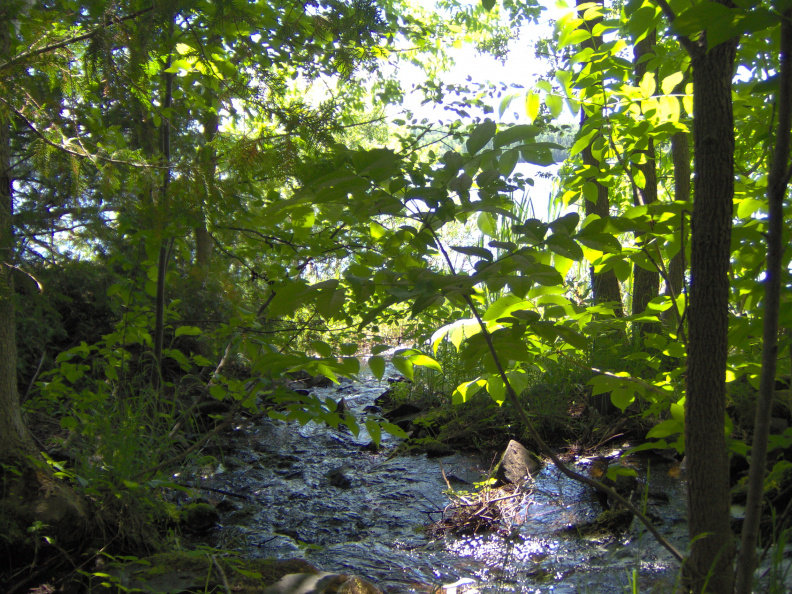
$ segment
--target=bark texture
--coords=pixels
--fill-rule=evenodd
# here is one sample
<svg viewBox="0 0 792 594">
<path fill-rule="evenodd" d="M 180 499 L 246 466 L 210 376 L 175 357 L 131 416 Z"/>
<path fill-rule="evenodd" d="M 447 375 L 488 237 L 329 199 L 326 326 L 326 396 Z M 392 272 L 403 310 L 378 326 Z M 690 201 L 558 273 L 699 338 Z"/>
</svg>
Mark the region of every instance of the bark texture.
<svg viewBox="0 0 792 594">
<path fill-rule="evenodd" d="M 685 439 L 688 464 L 688 508 L 691 551 L 686 574 L 693 591 L 717 594 L 731 594 L 733 586 L 734 536 L 730 527 L 729 464 L 724 432 L 728 321 L 730 248 L 734 185 L 734 132 L 731 90 L 737 39 L 733 39 L 706 51 L 706 38 L 691 55 L 694 89 L 694 206 L 692 215 L 691 272 Z"/>
</svg>

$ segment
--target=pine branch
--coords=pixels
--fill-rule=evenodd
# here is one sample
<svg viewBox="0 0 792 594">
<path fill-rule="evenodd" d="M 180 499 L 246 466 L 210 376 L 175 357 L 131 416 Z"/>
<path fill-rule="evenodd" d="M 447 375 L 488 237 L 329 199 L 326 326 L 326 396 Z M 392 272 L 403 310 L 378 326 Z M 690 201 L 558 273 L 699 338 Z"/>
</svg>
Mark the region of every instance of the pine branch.
<svg viewBox="0 0 792 594">
<path fill-rule="evenodd" d="M 135 19 L 153 10 L 154 5 L 123 17 L 112 18 L 108 18 L 104 24 L 96 27 L 90 31 L 84 34 L 71 37 L 56 43 L 50 44 L 41 48 L 21 53 L 0 65 L 0 71 L 6 70 L 28 59 L 66 47 L 75 43 L 89 39 L 111 26 L 119 24 L 126 21 Z"/>
</svg>

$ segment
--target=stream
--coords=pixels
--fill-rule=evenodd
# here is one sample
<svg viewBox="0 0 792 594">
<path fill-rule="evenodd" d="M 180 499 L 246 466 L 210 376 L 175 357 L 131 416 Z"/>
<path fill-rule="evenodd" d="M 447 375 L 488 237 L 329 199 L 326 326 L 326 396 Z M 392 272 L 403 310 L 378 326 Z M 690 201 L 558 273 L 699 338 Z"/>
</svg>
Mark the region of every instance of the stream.
<svg viewBox="0 0 792 594">
<path fill-rule="evenodd" d="M 563 530 L 595 518 L 602 510 L 589 489 L 561 475 L 553 466 L 547 466 L 531 481 L 528 499 L 504 535 L 493 534 L 430 540 L 424 530 L 449 503 L 446 478 L 456 491 L 475 491 L 474 484 L 483 480 L 494 461 L 461 454 L 431 459 L 423 455 L 390 455 L 400 440 L 383 433 L 382 450 L 376 453 L 363 448 L 371 441 L 363 425 L 357 438 L 344 428 L 338 430 L 311 422 L 304 426 L 265 419 L 238 426 L 222 455 L 223 463 L 209 463 L 192 477 L 196 485 L 233 493 L 221 502 L 221 525 L 212 535 L 211 545 L 253 557 L 303 558 L 325 571 L 362 575 L 387 592 L 456 592 L 593 593 L 604 594 L 629 592 L 636 579 L 639 592 L 672 592 L 679 575 L 676 562 L 635 520 L 622 537 L 579 537 Z M 676 477 L 672 462 L 654 462 L 641 468 L 650 492 L 663 494 L 646 498 L 648 514 L 654 518 L 661 533 L 683 552 L 686 546 L 684 481 Z M 388 387 L 363 373 L 359 382 L 314 390 L 315 394 L 340 400 L 341 396 L 359 419 L 365 419 L 378 396 Z M 575 467 L 585 473 L 587 460 L 579 460 Z"/>
</svg>

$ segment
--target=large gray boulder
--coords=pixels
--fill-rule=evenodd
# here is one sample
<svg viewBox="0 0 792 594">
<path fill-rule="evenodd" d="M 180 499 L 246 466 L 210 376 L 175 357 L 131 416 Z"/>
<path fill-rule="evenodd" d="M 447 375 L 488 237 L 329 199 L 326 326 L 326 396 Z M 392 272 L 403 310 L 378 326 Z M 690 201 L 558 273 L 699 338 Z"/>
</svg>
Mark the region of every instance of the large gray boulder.
<svg viewBox="0 0 792 594">
<path fill-rule="evenodd" d="M 508 484 L 515 484 L 533 476 L 541 469 L 541 464 L 533 454 L 532 454 L 517 441 L 511 440 L 503 454 L 497 468 L 496 477 L 499 485 Z"/>
</svg>

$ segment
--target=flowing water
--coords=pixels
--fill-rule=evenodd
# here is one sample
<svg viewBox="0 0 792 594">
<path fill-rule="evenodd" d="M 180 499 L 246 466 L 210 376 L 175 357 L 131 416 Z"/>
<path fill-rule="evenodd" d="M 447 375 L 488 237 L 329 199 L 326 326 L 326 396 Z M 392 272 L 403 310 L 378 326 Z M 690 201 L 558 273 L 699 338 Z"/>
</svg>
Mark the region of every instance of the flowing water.
<svg viewBox="0 0 792 594">
<path fill-rule="evenodd" d="M 212 544 L 256 557 L 302 557 L 325 571 L 358 574 L 373 581 L 387 592 L 457 592 L 449 584 L 460 583 L 459 592 L 628 593 L 636 582 L 639 592 L 672 592 L 679 571 L 670 554 L 635 522 L 622 537 L 584 538 L 566 530 L 596 517 L 601 510 L 589 489 L 565 477 L 549 465 L 530 483 L 527 498 L 505 533 L 431 540 L 424 531 L 449 503 L 447 479 L 455 490 L 475 491 L 474 484 L 485 477 L 492 461 L 460 454 L 430 460 L 426 456 L 390 455 L 399 440 L 383 435 L 383 448 L 379 454 L 363 448 L 371 441 L 363 426 L 357 438 L 345 429 L 266 420 L 238 427 L 233 433 L 233 447 L 224 451 L 224 464 L 209 465 L 194 480 L 202 486 L 228 492 L 223 507 L 222 524 Z M 655 464 L 642 472 L 649 482 L 647 508 L 660 530 L 678 549 L 685 550 L 685 505 L 683 481 L 673 476 L 671 463 Z M 344 400 L 359 419 L 371 414 L 364 411 L 388 387 L 365 375 L 361 381 L 336 388 L 316 389 L 318 394 Z"/>
</svg>

